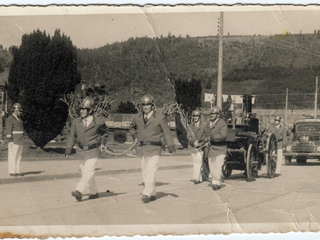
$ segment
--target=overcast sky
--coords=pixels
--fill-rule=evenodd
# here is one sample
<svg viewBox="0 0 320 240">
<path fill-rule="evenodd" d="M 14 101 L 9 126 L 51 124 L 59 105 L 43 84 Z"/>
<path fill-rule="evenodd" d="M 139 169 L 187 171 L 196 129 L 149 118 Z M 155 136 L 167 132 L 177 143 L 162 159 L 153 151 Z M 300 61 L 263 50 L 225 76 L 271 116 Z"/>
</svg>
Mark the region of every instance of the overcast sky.
<svg viewBox="0 0 320 240">
<path fill-rule="evenodd" d="M 21 44 L 21 36 L 25 33 L 29 33 L 36 29 L 44 30 L 51 35 L 58 28 L 69 37 L 78 48 L 89 48 L 100 47 L 108 43 L 112 43 L 116 41 L 124 41 L 131 37 L 141 37 L 145 36 L 152 37 L 162 35 L 166 36 L 169 32 L 173 35 L 180 36 L 202 36 L 217 35 L 219 10 L 224 10 L 224 34 L 237 35 L 248 35 L 259 34 L 263 35 L 278 34 L 287 31 L 294 33 L 312 33 L 316 30 L 320 30 L 320 7 L 313 8 L 309 7 L 257 7 L 224 7 L 210 6 L 156 7 L 109 7 L 96 6 L 84 7 L 28 7 L 24 8 L 14 7 L 0 7 L 0 43 L 5 47 Z"/>
</svg>

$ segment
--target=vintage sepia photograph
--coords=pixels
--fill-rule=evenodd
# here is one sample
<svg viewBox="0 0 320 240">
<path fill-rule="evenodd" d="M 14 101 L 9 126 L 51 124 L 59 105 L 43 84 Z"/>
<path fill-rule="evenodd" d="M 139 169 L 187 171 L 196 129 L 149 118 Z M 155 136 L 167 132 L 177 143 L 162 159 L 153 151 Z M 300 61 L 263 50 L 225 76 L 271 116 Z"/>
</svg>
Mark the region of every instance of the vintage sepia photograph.
<svg viewBox="0 0 320 240">
<path fill-rule="evenodd" d="M 320 41 L 320 5 L 240 5 L 191 4 L 165 5 L 129 5 L 64 5 L 50 4 L 46 6 L 0 6 L 0 193 L 0 238 L 101 237 L 107 236 L 214 235 L 316 232 L 320 231 L 320 184 L 318 172 L 320 168 L 320 115 L 319 109 Z"/>
</svg>

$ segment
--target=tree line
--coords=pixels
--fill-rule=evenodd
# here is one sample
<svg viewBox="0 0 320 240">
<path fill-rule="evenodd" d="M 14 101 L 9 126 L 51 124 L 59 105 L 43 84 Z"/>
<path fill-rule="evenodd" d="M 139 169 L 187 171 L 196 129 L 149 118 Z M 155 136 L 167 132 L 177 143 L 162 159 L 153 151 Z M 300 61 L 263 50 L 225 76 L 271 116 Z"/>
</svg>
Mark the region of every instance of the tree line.
<svg viewBox="0 0 320 240">
<path fill-rule="evenodd" d="M 2 55 L 3 59 L 0 63 L 4 68 L 11 64 L 8 83 L 8 92 L 11 99 L 20 102 L 26 111 L 23 115 L 28 134 L 37 146 L 43 147 L 49 141 L 61 132 L 67 118 L 67 107 L 60 99 L 66 94 L 73 92 L 81 80 L 94 84 L 103 85 L 107 95 L 118 101 L 118 112 L 133 111 L 132 102 L 140 100 L 142 95 L 149 93 L 155 97 L 157 107 L 161 107 L 165 103 L 177 101 L 185 111 L 189 113 L 197 107 L 201 106 L 201 97 L 204 89 L 210 89 L 214 94 L 216 87 L 218 56 L 218 44 L 217 37 L 194 38 L 169 35 L 156 38 L 131 38 L 123 42 L 118 42 L 94 49 L 78 49 L 73 46 L 71 39 L 57 30 L 52 37 L 44 32 L 37 30 L 32 33 L 23 35 L 21 46 L 10 46 L 10 52 L 13 57 L 12 62 L 8 63 L 8 56 Z M 320 74 L 320 65 L 318 60 L 320 51 L 319 33 L 303 35 L 289 35 L 276 37 L 251 36 L 225 37 L 224 46 L 224 68 L 223 72 L 224 88 L 229 90 L 228 94 L 270 94 L 283 93 L 283 89 L 290 88 L 290 92 L 314 92 L 314 77 Z M 251 88 L 247 88 L 245 93 L 241 87 L 247 81 L 255 82 Z M 274 107 L 267 98 L 270 109 Z M 263 101 L 256 101 L 256 106 Z M 280 100 L 274 97 L 275 102 Z M 306 107 L 301 103 L 301 107 Z"/>
</svg>

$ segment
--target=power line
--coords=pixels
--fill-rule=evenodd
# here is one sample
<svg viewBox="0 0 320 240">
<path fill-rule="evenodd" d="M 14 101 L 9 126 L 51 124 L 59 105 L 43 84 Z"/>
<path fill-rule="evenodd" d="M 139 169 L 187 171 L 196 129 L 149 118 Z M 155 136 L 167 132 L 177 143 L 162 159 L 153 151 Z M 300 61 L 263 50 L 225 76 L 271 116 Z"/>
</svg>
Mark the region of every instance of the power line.
<svg viewBox="0 0 320 240">
<path fill-rule="evenodd" d="M 296 49 L 296 46 L 292 46 L 286 45 L 281 42 L 276 42 L 269 40 L 267 40 L 267 42 L 272 43 L 279 44 L 287 48 L 291 48 L 292 50 L 292 48 Z M 320 57 L 320 55 L 317 55 L 310 52 L 304 51 L 306 50 L 298 49 L 299 51 L 309 54 L 313 56 Z M 289 44 L 294 44 L 289 42 L 284 41 L 285 42 Z M 316 51 L 314 51 L 319 53 L 320 53 L 320 52 Z"/>
</svg>

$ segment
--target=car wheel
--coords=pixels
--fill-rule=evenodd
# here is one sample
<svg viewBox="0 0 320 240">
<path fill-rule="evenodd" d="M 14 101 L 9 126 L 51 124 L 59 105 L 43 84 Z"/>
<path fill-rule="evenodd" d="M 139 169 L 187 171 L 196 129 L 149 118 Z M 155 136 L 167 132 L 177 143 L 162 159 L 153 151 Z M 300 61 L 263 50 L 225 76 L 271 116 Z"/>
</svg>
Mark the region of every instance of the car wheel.
<svg viewBox="0 0 320 240">
<path fill-rule="evenodd" d="M 291 165 L 291 157 L 285 157 L 285 164 L 287 165 Z"/>
</svg>

